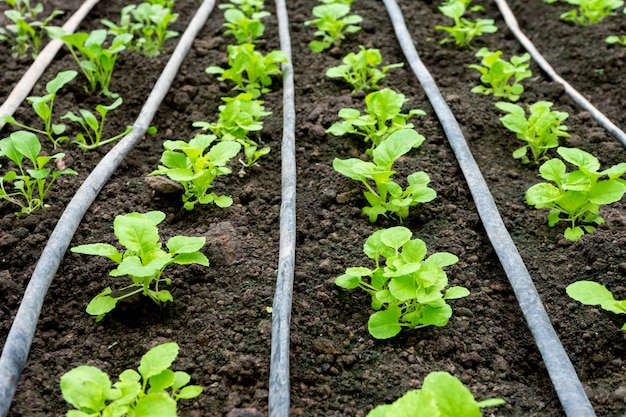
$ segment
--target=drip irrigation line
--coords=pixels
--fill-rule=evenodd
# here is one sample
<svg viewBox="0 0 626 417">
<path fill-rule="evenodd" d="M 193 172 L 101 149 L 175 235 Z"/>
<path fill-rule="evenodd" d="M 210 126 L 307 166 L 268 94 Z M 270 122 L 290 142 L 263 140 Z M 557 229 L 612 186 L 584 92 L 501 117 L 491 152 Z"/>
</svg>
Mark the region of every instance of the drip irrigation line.
<svg viewBox="0 0 626 417">
<path fill-rule="evenodd" d="M 0 108 L 0 116 L 12 116 L 17 109 L 32 90 L 34 86 L 64 44 L 60 39 L 52 39 L 42 50 L 18 83 L 13 89 L 9 96 Z M 100 0 L 87 0 L 81 6 L 66 22 L 62 27 L 65 32 L 69 34 L 73 33 L 86 16 Z M 4 126 L 5 122 L 0 122 L 0 131 Z"/>
<path fill-rule="evenodd" d="M 564 79 L 560 77 L 557 73 L 536 48 L 532 42 L 521 30 L 515 17 L 510 8 L 505 0 L 495 0 L 496 3 L 508 27 L 521 44 L 530 54 L 535 61 L 546 74 L 554 81 L 560 84 L 564 87 L 565 91 L 579 106 L 588 111 L 593 119 L 604 128 L 617 140 L 626 148 L 626 133 L 617 126 Z"/>
<path fill-rule="evenodd" d="M 295 144 L 295 100 L 291 44 L 289 29 L 289 22 L 285 0 L 276 0 L 277 17 L 281 49 L 287 56 L 287 62 L 282 64 L 283 84 L 283 133 L 281 149 L 281 192 L 279 260 L 276 287 L 273 303 L 269 391 L 268 401 L 269 405 L 269 417 L 289 417 L 290 395 L 289 349 L 290 341 L 290 327 L 294 273 L 296 229 L 295 220 L 296 182 Z"/>
<path fill-rule="evenodd" d="M 487 185 L 471 152 L 460 128 L 452 112 L 444 100 L 432 76 L 419 57 L 404 21 L 402 13 L 395 0 L 384 0 L 398 40 L 409 63 L 432 105 L 440 121 L 465 177 L 484 227 L 510 282 L 523 313 L 540 352 L 562 406 L 568 417 L 594 417 L 595 413 L 571 362 L 553 327 L 525 265 L 505 226 Z"/>
<path fill-rule="evenodd" d="M 44 249 L 34 271 L 6 340 L 0 359 L 0 416 L 6 417 L 21 374 L 25 365 L 42 307 L 45 295 L 71 241 L 85 213 L 100 191 L 124 158 L 143 136 L 151 123 L 158 108 L 168 91 L 197 34 L 203 27 L 215 4 L 215 0 L 204 0 L 182 36 L 165 68 L 156 83 L 133 126 L 133 131 L 127 135 L 112 149 L 107 153 L 81 186 L 64 211 Z"/>
</svg>

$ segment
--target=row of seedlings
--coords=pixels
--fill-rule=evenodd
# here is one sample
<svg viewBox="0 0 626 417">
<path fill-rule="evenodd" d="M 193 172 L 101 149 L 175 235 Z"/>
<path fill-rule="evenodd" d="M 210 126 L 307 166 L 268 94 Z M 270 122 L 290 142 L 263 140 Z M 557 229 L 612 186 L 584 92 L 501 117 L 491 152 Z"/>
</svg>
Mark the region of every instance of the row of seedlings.
<svg viewBox="0 0 626 417">
<path fill-rule="evenodd" d="M 352 52 L 343 57 L 343 64 L 327 69 L 326 77 L 343 80 L 352 86 L 352 93 L 369 93 L 364 97 L 365 111 L 345 107 L 337 114 L 342 120 L 333 124 L 326 132 L 336 136 L 352 135 L 360 137 L 371 146 L 365 151 L 370 160 L 334 158 L 333 168 L 344 176 L 360 182 L 364 188 L 364 196 L 369 205 L 362 210 L 372 224 L 381 217 L 394 218 L 401 223 L 409 216 L 410 208 L 436 199 L 436 192 L 428 186 L 431 178 L 424 172 L 411 173 L 406 179 L 407 185 L 405 190 L 394 177 L 393 163 L 424 142 L 425 138 L 417 132 L 409 121 L 412 116 L 426 114 L 417 108 L 403 114 L 402 107 L 408 100 L 404 95 L 392 89 L 378 87 L 389 69 L 400 67 L 403 63 L 382 66 L 383 59 L 379 50 L 360 45 L 359 52 Z M 336 285 L 345 289 L 361 288 L 371 296 L 371 306 L 376 312 L 368 319 L 368 331 L 375 339 L 387 339 L 398 335 L 403 328 L 412 329 L 430 326 L 446 326 L 453 312 L 446 301 L 465 297 L 470 294 L 466 288 L 458 286 L 447 288 L 448 280 L 444 267 L 455 264 L 459 259 L 449 252 L 438 252 L 428 256 L 425 242 L 412 236 L 411 230 L 401 225 L 376 231 L 364 243 L 364 253 L 376 263 L 374 268 L 361 266 L 351 267 L 335 280 Z M 500 398 L 478 402 L 460 380 L 446 372 L 433 372 L 424 379 L 421 389 L 411 390 L 393 403 L 378 406 L 368 413 L 368 417 L 391 416 L 410 412 L 417 408 L 436 415 L 448 405 L 454 409 L 466 409 L 477 415 L 481 415 L 479 409 L 505 403 Z M 346 34 L 360 31 L 361 16 L 350 14 L 350 2 L 324 1 L 323 5 L 316 6 L 312 13 L 318 18 L 305 22 L 317 26 L 316 36 L 322 38 L 309 44 L 312 51 L 318 53 L 332 47 L 339 47 Z"/>
<path fill-rule="evenodd" d="M 199 133 L 190 140 L 166 140 L 163 145 L 165 149 L 160 159 L 161 165 L 150 174 L 165 176 L 182 190 L 183 208 L 193 210 L 197 205 L 214 204 L 224 209 L 234 203 L 231 197 L 213 193 L 213 181 L 219 176 L 232 174 L 232 170 L 228 167 L 243 149 L 240 176 L 271 149 L 261 146 L 250 136 L 261 130 L 263 125 L 261 118 L 268 115 L 259 97 L 270 91 L 271 76 L 280 73 L 278 64 L 286 59 L 280 50 L 264 55 L 255 50 L 255 42 L 263 35 L 264 27 L 260 19 L 269 15 L 263 8 L 263 1 L 250 0 L 236 4 L 224 4 L 227 33 L 232 35 L 239 43 L 228 46 L 228 63 L 230 68 L 209 67 L 205 72 L 220 75 L 220 80 L 232 80 L 235 84 L 234 90 L 244 91 L 233 98 L 223 97 L 224 105 L 220 106 L 218 120 L 213 123 L 197 121 L 193 125 L 211 133 Z M 157 225 L 165 219 L 165 214 L 157 210 L 145 213 L 133 213 L 116 217 L 113 230 L 126 251 L 120 252 L 112 245 L 101 243 L 83 245 L 72 248 L 73 252 L 107 257 L 119 264 L 110 274 L 114 276 L 129 276 L 133 282 L 126 287 L 114 290 L 107 288 L 89 303 L 86 311 L 99 321 L 114 308 L 119 301 L 136 294 L 143 294 L 158 304 L 174 301 L 171 293 L 162 286 L 171 284 L 171 280 L 162 276 L 163 270 L 169 265 L 197 264 L 208 267 L 210 261 L 199 251 L 206 243 L 206 237 L 174 236 L 168 240 L 164 249 L 160 241 Z M 168 369 L 178 354 L 178 345 L 172 341 L 152 348 L 142 358 L 138 371 L 128 370 L 122 373 L 112 390 L 106 374 L 96 368 L 83 366 L 70 371 L 61 379 L 61 389 L 66 400 L 83 412 L 89 412 L 92 398 L 84 399 L 79 388 L 87 382 L 104 381 L 98 394 L 112 393 L 99 404 L 99 412 L 123 410 L 134 415 L 148 415 L 155 410 L 175 417 L 177 400 L 196 398 L 202 391 L 202 387 L 188 384 L 191 378 L 187 373 Z"/>
</svg>

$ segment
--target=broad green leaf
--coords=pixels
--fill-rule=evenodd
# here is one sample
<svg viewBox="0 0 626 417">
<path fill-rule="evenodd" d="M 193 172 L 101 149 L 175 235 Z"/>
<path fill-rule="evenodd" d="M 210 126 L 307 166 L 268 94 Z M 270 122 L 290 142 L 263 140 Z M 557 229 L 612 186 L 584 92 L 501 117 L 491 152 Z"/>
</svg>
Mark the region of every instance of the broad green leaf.
<svg viewBox="0 0 626 417">
<path fill-rule="evenodd" d="M 59 72 L 55 78 L 46 84 L 46 90 L 48 93 L 55 94 L 61 88 L 66 84 L 72 80 L 77 76 L 77 72 L 72 70 L 65 71 Z"/>
<path fill-rule="evenodd" d="M 414 129 L 402 129 L 393 133 L 377 147 L 373 150 L 373 159 L 375 164 L 388 170 L 399 157 L 407 153 L 414 147 L 419 145 L 424 140 L 423 136 L 419 135 Z"/>
<path fill-rule="evenodd" d="M 409 263 L 416 263 L 421 262 L 424 258 L 427 252 L 427 248 L 425 243 L 420 239 L 414 239 L 407 242 L 403 245 L 402 250 L 401 257 L 404 262 Z"/>
<path fill-rule="evenodd" d="M 211 162 L 217 166 L 222 166 L 224 165 L 237 155 L 241 148 L 241 145 L 237 142 L 229 141 L 231 142 L 220 142 L 213 146 L 207 154 Z"/>
<path fill-rule="evenodd" d="M 391 404 L 378 406 L 369 413 L 368 413 L 367 417 L 414 417 L 419 416 L 438 417 L 442 417 L 432 403 L 425 402 L 421 399 L 420 390 L 410 390 Z M 455 415 L 449 417 L 457 417 Z"/>
<path fill-rule="evenodd" d="M 34 163 L 37 159 L 41 150 L 41 145 L 37 136 L 30 132 L 22 131 L 18 131 L 11 134 L 11 138 L 13 142 L 15 149 L 23 155 L 28 159 Z"/>
<path fill-rule="evenodd" d="M 601 181 L 593 185 L 589 191 L 588 196 L 590 202 L 597 204 L 610 204 L 621 200 L 626 190 L 626 186 L 619 182 L 614 180 L 604 180 L 606 181 Z"/>
<path fill-rule="evenodd" d="M 368 324 L 368 330 L 372 336 L 378 339 L 387 339 L 396 336 L 401 330 L 401 326 L 399 323 L 401 312 L 400 308 L 396 305 L 392 305 L 386 310 L 378 312 L 369 317 Z"/>
<path fill-rule="evenodd" d="M 97 243 L 95 244 L 89 244 L 81 245 L 74 247 L 70 248 L 70 252 L 91 255 L 96 255 L 108 257 L 119 255 L 119 251 L 113 245 L 101 243 Z"/>
<path fill-rule="evenodd" d="M 411 239 L 412 233 L 408 228 L 400 226 L 384 229 L 380 236 L 381 242 L 397 251 L 406 243 Z"/>
<path fill-rule="evenodd" d="M 138 370 L 144 380 L 156 375 L 169 368 L 178 355 L 179 349 L 178 345 L 174 342 L 169 342 L 157 346 L 151 349 L 142 357 Z"/>
<path fill-rule="evenodd" d="M 120 243 L 129 250 L 140 254 L 144 254 L 152 251 L 156 248 L 160 247 L 158 230 L 154 222 L 146 215 L 139 213 L 130 213 L 125 215 L 116 217 L 114 221 L 114 233 L 118 238 Z"/>
<path fill-rule="evenodd" d="M 441 307 L 437 306 L 427 305 L 423 308 L 422 312 L 421 324 L 425 326 L 431 325 L 440 327 L 445 326 L 448 322 L 452 314 L 452 310 L 450 306 L 444 303 Z"/>
<path fill-rule="evenodd" d="M 586 305 L 598 305 L 608 311 L 618 314 L 626 313 L 625 308 L 620 308 L 621 302 L 617 301 L 609 290 L 604 286 L 595 282 L 582 280 L 572 283 L 566 289 L 566 293 L 572 298 Z"/>
<path fill-rule="evenodd" d="M 138 278 L 149 278 L 153 277 L 167 265 L 172 260 L 172 256 L 161 250 L 159 255 L 150 260 L 147 264 L 143 264 L 141 259 L 137 256 L 129 256 L 124 258 L 117 268 L 111 271 L 110 275 L 115 277 L 127 275 Z"/>
<path fill-rule="evenodd" d="M 205 245 L 206 241 L 206 237 L 196 237 L 178 236 L 174 236 L 168 240 L 166 245 L 172 254 L 189 253 L 195 252 L 201 249 Z"/>
<path fill-rule="evenodd" d="M 562 197 L 560 190 L 550 184 L 544 183 L 539 183 L 529 188 L 526 193 L 526 200 L 529 205 L 533 205 L 537 208 L 541 208 L 548 207 L 552 203 Z"/>
<path fill-rule="evenodd" d="M 364 245 L 364 253 L 371 259 L 378 260 L 379 256 L 383 256 L 386 258 L 394 256 L 395 252 L 392 248 L 389 247 L 383 242 L 382 237 L 384 230 L 377 230 L 367 239 Z"/>
<path fill-rule="evenodd" d="M 400 276 L 394 277 L 390 280 L 389 285 L 389 290 L 392 295 L 399 300 L 404 301 L 412 300 L 416 298 L 417 290 L 417 284 L 413 276 L 409 275 Z"/>
<path fill-rule="evenodd" d="M 80 366 L 69 371 L 62 376 L 60 380 L 60 387 L 64 399 L 75 407 L 86 413 L 99 415 L 99 411 L 104 409 L 111 390 L 111 382 L 107 374 L 97 368 L 90 366 Z"/>
<path fill-rule="evenodd" d="M 455 287 L 451 287 L 445 292 L 444 299 L 458 299 L 463 298 L 469 295 L 470 291 L 467 289 L 463 287 L 457 286 L 453 286 Z"/>
<path fill-rule="evenodd" d="M 556 152 L 565 160 L 581 168 L 585 168 L 588 172 L 597 172 L 600 167 L 600 163 L 596 157 L 589 153 L 576 148 L 559 147 Z"/>
<path fill-rule="evenodd" d="M 557 159 L 550 159 L 540 166 L 539 170 L 541 177 L 547 180 L 555 182 L 560 185 L 562 178 L 566 171 L 566 166 L 561 160 Z"/>
<path fill-rule="evenodd" d="M 436 406 L 442 417 L 445 416 L 481 417 L 482 415 L 477 403 L 469 390 L 456 378 L 445 372 L 434 372 L 425 377 L 420 393 L 424 398 L 435 402 Z"/>
<path fill-rule="evenodd" d="M 430 264 L 432 264 L 442 268 L 448 266 L 452 265 L 458 262 L 458 257 L 450 253 L 446 252 L 438 252 L 428 257 L 426 261 Z"/>
<path fill-rule="evenodd" d="M 169 150 L 165 150 L 162 155 L 161 161 L 166 167 L 170 168 L 174 168 L 187 169 L 187 157 L 182 153 Z"/>
<path fill-rule="evenodd" d="M 161 392 L 162 393 L 152 393 L 140 398 L 135 407 L 134 412 L 134 417 L 177 417 L 176 410 L 176 401 L 171 398 L 165 393 Z"/>
<path fill-rule="evenodd" d="M 98 295 L 92 299 L 86 308 L 86 312 L 91 315 L 102 317 L 107 313 L 113 310 L 116 306 L 117 300 L 109 295 L 107 295 L 111 293 L 111 289 L 107 287 L 104 292 Z"/>
<path fill-rule="evenodd" d="M 577 226 L 575 227 L 569 227 L 565 230 L 564 235 L 565 238 L 573 242 L 578 240 L 584 235 L 584 231 L 581 227 Z"/>
<path fill-rule="evenodd" d="M 214 201 L 217 206 L 221 208 L 225 208 L 231 206 L 233 202 L 232 198 L 227 196 L 218 196 L 220 197 L 215 197 L 213 201 Z"/>
<path fill-rule="evenodd" d="M 181 265 L 192 264 L 198 264 L 204 266 L 209 266 L 209 261 L 205 255 L 199 252 L 195 252 L 193 253 L 184 253 L 179 255 L 174 258 L 173 263 Z"/>
<path fill-rule="evenodd" d="M 621 176 L 625 173 L 626 173 L 626 162 L 624 162 L 613 166 L 603 171 L 602 170 L 602 175 L 607 175 L 610 179 L 614 179 Z"/>
<path fill-rule="evenodd" d="M 178 397 L 182 399 L 190 399 L 198 397 L 202 392 L 203 390 L 201 386 L 193 385 L 189 386 L 187 386 L 181 389 L 179 393 L 178 392 Z"/>
<path fill-rule="evenodd" d="M 149 378 L 149 388 L 148 393 L 151 393 L 160 391 L 170 387 L 173 385 L 175 378 L 174 370 L 166 369 L 159 373 Z"/>
<path fill-rule="evenodd" d="M 185 372 L 181 371 L 177 371 L 173 374 L 175 375 L 174 381 L 172 387 L 173 390 L 177 390 L 184 386 L 190 382 L 190 375 Z"/>
</svg>

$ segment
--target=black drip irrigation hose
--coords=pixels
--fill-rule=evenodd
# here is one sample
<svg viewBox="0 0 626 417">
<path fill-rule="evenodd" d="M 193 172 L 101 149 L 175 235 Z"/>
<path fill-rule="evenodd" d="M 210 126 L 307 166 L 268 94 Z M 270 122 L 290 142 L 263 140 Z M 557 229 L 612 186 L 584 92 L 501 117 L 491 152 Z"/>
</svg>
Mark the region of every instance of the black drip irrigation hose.
<svg viewBox="0 0 626 417">
<path fill-rule="evenodd" d="M 0 117 L 13 115 L 16 110 L 24 100 L 64 44 L 60 39 L 52 39 L 43 49 L 15 87 L 0 108 Z M 69 34 L 73 33 L 86 16 L 100 0 L 87 0 L 81 6 L 66 22 L 62 27 L 65 32 Z M 0 130 L 4 127 L 5 123 L 0 121 Z"/>
<path fill-rule="evenodd" d="M 520 29 L 517 21 L 508 4 L 505 0 L 495 0 L 496 3 L 508 27 L 521 44 L 530 54 L 544 72 L 554 81 L 560 84 L 564 87 L 566 93 L 581 107 L 590 113 L 591 117 L 626 148 L 626 133 L 618 127 L 607 117 L 595 107 L 581 94 L 565 80 L 561 78 L 536 48 L 532 42 Z"/>
<path fill-rule="evenodd" d="M 88 208 L 120 163 L 143 136 L 148 128 L 158 108 L 168 91 L 197 34 L 203 27 L 215 4 L 215 0 L 204 0 L 182 36 L 164 70 L 160 76 L 133 126 L 133 131 L 122 139 L 112 150 L 107 153 L 81 186 L 64 211 L 44 249 L 34 271 L 6 340 L 0 359 L 0 416 L 6 417 L 20 377 L 25 365 L 36 328 L 45 295 L 69 245 L 71 240 Z"/>
<path fill-rule="evenodd" d="M 279 260 L 276 287 L 272 310 L 272 328 L 269 391 L 269 417 L 289 417 L 290 397 L 289 362 L 290 328 L 294 274 L 296 229 L 295 222 L 296 178 L 295 149 L 295 99 L 289 22 L 285 0 L 276 0 L 277 17 L 281 49 L 287 56 L 287 62 L 282 64 L 283 84 L 283 133 L 281 151 L 281 189 L 282 199 L 280 213 L 280 233 Z"/>
<path fill-rule="evenodd" d="M 568 417 L 592 417 L 596 415 L 572 364 L 553 327 L 525 265 L 503 222 L 494 200 L 453 114 L 443 98 L 432 76 L 426 68 L 419 57 L 405 23 L 402 13 L 395 0 L 384 0 L 398 40 L 409 63 L 432 105 L 440 121 L 465 177 L 484 227 L 510 282 L 523 313 L 540 352 L 564 411 Z"/>
</svg>

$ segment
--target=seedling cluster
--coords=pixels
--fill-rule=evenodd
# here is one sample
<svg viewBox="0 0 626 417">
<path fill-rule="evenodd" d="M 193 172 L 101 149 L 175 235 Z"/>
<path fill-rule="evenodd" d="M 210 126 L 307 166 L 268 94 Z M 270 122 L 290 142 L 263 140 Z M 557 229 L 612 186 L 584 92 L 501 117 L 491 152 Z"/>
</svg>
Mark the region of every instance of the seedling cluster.
<svg viewBox="0 0 626 417">
<path fill-rule="evenodd" d="M 43 3 L 38 3 L 34 6 L 30 6 L 30 0 L 3 0 L 12 8 L 3 13 L 12 23 L 3 28 L 0 26 L 0 41 L 8 42 L 11 46 L 12 54 L 14 58 L 26 58 L 30 55 L 33 59 L 38 55 L 47 31 L 53 28 L 50 24 L 56 17 L 62 15 L 63 11 L 55 10 L 43 20 L 37 20 L 39 15 L 43 13 L 44 7 Z"/>
<path fill-rule="evenodd" d="M 477 57 L 482 58 L 480 65 L 473 64 L 468 67 L 479 71 L 481 75 L 480 79 L 483 84 L 472 88 L 471 92 L 506 98 L 511 101 L 517 101 L 524 90 L 524 86 L 519 82 L 532 76 L 528 63 L 530 59 L 530 54 L 526 53 L 521 56 L 512 56 L 510 62 L 500 58 L 502 51 L 491 52 L 488 48 L 484 47 L 479 50 L 476 54 Z"/>
<path fill-rule="evenodd" d="M 562 0 L 572 5 L 578 6 L 579 7 L 559 15 L 562 20 L 582 26 L 590 26 L 600 22 L 610 16 L 615 16 L 616 14 L 615 10 L 624 6 L 624 0 Z M 547 3 L 554 3 L 560 0 L 543 0 Z"/>
<path fill-rule="evenodd" d="M 449 36 L 440 41 L 441 44 L 453 42 L 460 47 L 470 47 L 473 39 L 486 33 L 494 33 L 498 31 L 493 19 L 484 19 L 478 18 L 474 22 L 465 17 L 467 12 L 483 11 L 483 7 L 478 5 L 469 7 L 471 0 L 446 0 L 439 8 L 440 12 L 445 16 L 450 18 L 455 22 L 453 26 L 436 25 L 435 29 L 447 32 Z"/>
<path fill-rule="evenodd" d="M 197 398 L 202 392 L 202 387 L 195 385 L 188 385 L 191 379 L 188 373 L 181 371 L 172 371 L 170 367 L 178 355 L 179 347 L 175 342 L 169 342 L 154 347 L 144 354 L 136 371 L 132 369 L 126 370 L 119 375 L 117 382 L 113 384 L 106 373 L 93 366 L 79 366 L 67 372 L 61 377 L 60 386 L 63 398 L 76 409 L 67 412 L 67 417 L 96 416 L 126 416 L 147 417 L 152 416 L 177 417 L 177 404 L 179 400 Z"/>
<path fill-rule="evenodd" d="M 327 1 L 313 8 L 312 13 L 316 18 L 305 22 L 305 25 L 315 25 L 317 29 L 314 35 L 318 38 L 309 43 L 309 47 L 313 52 L 320 53 L 332 47 L 338 47 L 345 38 L 347 34 L 355 33 L 362 29 L 359 25 L 362 21 L 362 17 L 355 14 L 350 14 L 351 8 L 349 2 L 333 1 Z"/>
</svg>

